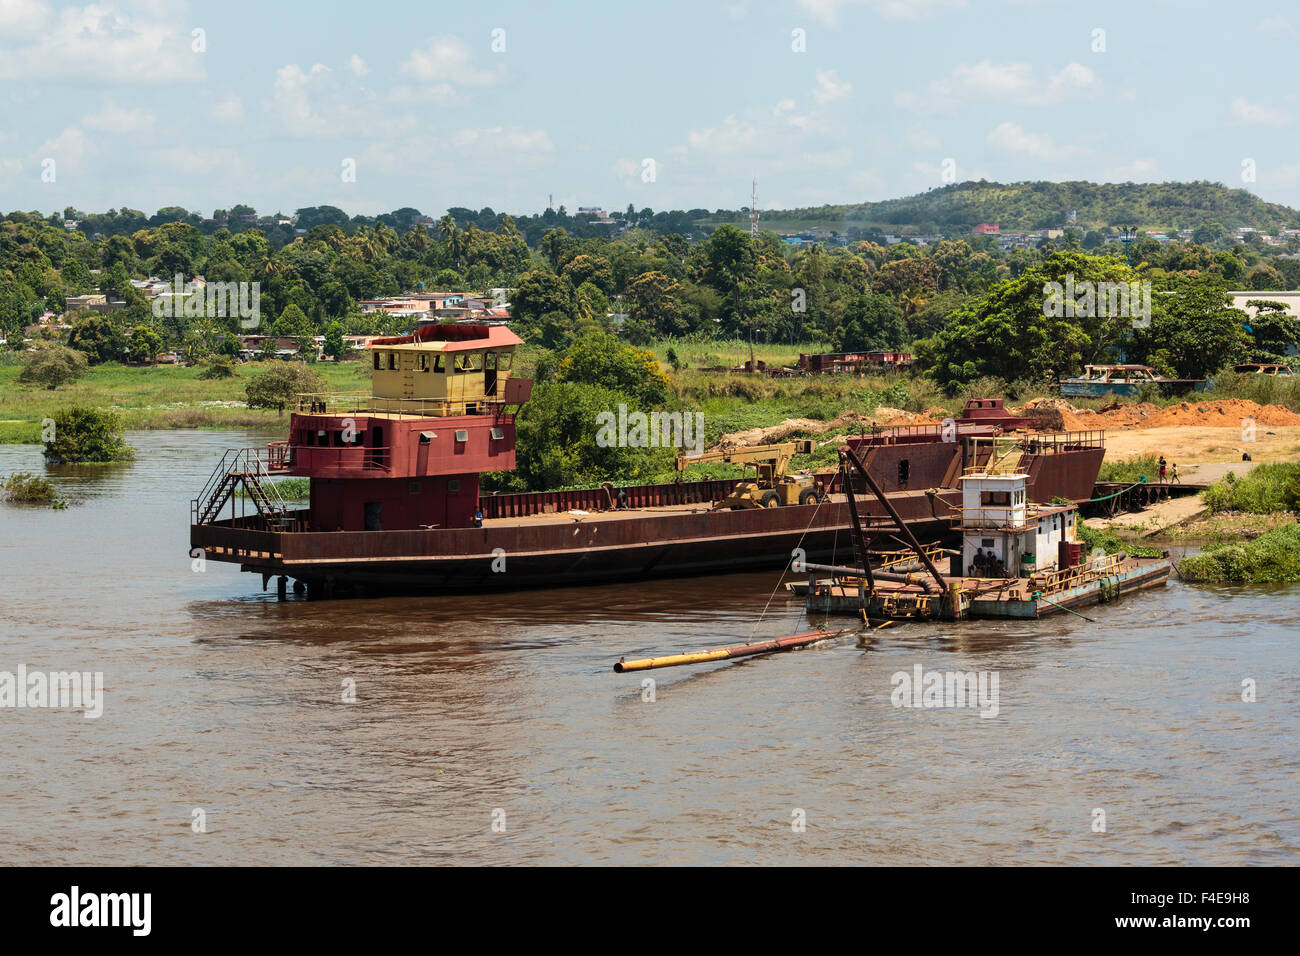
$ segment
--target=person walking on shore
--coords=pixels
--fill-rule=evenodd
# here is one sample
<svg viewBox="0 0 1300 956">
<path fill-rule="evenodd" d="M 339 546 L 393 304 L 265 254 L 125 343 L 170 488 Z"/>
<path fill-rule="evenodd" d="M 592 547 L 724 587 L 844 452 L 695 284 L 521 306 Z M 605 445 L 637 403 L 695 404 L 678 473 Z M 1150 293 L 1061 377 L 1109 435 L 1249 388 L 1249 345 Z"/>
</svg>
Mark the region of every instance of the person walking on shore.
<svg viewBox="0 0 1300 956">
<path fill-rule="evenodd" d="M 1158 460 L 1158 464 L 1159 482 L 1163 485 L 1166 481 L 1166 470 L 1167 472 L 1166 460 L 1162 454 Z"/>
</svg>

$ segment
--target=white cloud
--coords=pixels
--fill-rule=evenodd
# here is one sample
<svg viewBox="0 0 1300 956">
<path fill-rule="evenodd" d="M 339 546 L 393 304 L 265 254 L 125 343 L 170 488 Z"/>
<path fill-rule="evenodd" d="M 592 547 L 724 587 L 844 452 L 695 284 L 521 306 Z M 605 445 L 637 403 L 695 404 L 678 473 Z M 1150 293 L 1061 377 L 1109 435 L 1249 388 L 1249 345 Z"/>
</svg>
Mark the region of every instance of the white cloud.
<svg viewBox="0 0 1300 956">
<path fill-rule="evenodd" d="M 927 130 L 921 128 L 913 127 L 907 131 L 904 138 L 909 145 L 918 150 L 936 149 L 940 144 L 940 138 Z"/>
<path fill-rule="evenodd" d="M 474 69 L 472 51 L 464 40 L 455 36 L 437 36 L 427 40 L 425 47 L 414 49 L 400 68 L 401 74 L 418 83 L 433 85 L 466 86 L 487 86 L 495 84 L 503 78 L 505 68 L 485 69 Z"/>
<path fill-rule="evenodd" d="M 371 71 L 363 59 L 358 54 L 354 53 L 349 59 L 347 63 L 348 68 L 355 76 L 360 77 L 367 75 Z"/>
<path fill-rule="evenodd" d="M 1092 89 L 1098 82 L 1094 72 L 1089 68 L 1077 62 L 1071 62 L 1051 78 L 1049 85 L 1049 95 L 1064 95 L 1070 91 Z"/>
<path fill-rule="evenodd" d="M 952 75 L 953 83 L 959 91 L 968 91 L 976 95 L 1002 99 L 1023 99 L 1035 86 L 1032 66 L 1027 63 L 996 64 L 988 59 L 970 66 L 962 64 L 955 68 Z"/>
<path fill-rule="evenodd" d="M 69 126 L 57 135 L 41 144 L 31 157 L 38 163 L 49 157 L 56 162 L 56 175 L 67 168 L 77 172 L 83 171 L 86 159 L 96 151 L 95 145 L 78 126 Z"/>
<path fill-rule="evenodd" d="M 47 5 L 31 0 L 1 0 L 0 5 L 0 79 L 25 80 L 92 80 L 98 83 L 160 83 L 199 79 L 203 77 L 202 55 L 192 51 L 190 29 L 175 10 L 148 3 L 132 3 L 138 14 L 129 11 L 126 4 L 107 2 L 63 8 L 55 17 Z"/>
<path fill-rule="evenodd" d="M 965 6 L 965 0 L 799 0 L 799 5 L 823 25 L 838 25 L 842 8 L 850 6 L 864 6 L 884 19 L 899 20 L 917 20 L 926 18 L 942 10 L 959 8 Z"/>
<path fill-rule="evenodd" d="M 1158 164 L 1154 158 L 1139 158 L 1126 165 L 1106 169 L 1101 178 L 1104 182 L 1152 182 L 1157 180 Z"/>
<path fill-rule="evenodd" d="M 12 37 L 29 35 L 43 28 L 50 17 L 50 9 L 46 4 L 37 0 L 0 0 L 0 36 Z"/>
<path fill-rule="evenodd" d="M 1238 96 L 1230 105 L 1230 112 L 1235 122 L 1245 125 L 1285 126 L 1291 122 L 1291 116 L 1284 111 L 1263 104 L 1253 104 Z"/>
<path fill-rule="evenodd" d="M 282 132 L 301 138 L 331 139 L 346 136 L 350 138 L 370 138 L 396 134 L 419 125 L 415 116 L 391 113 L 379 108 L 373 92 L 359 85 L 358 78 L 347 72 L 338 73 L 318 62 L 306 70 L 295 64 L 286 65 L 277 71 L 268 111 Z"/>
<path fill-rule="evenodd" d="M 216 102 L 211 109 L 211 116 L 217 121 L 227 123 L 238 123 L 244 119 L 244 107 L 242 97 L 233 94 Z"/>
<path fill-rule="evenodd" d="M 1091 69 L 1077 62 L 1071 62 L 1043 82 L 1030 63 L 1001 63 L 985 60 L 973 64 L 959 64 L 948 77 L 933 80 L 924 91 L 900 91 L 894 95 L 895 105 L 921 113 L 943 113 L 955 111 L 962 102 L 979 99 L 1022 105 L 1046 105 L 1098 90 L 1101 84 Z"/>
<path fill-rule="evenodd" d="M 1257 23 L 1257 31 L 1273 34 L 1290 34 L 1295 32 L 1293 26 L 1288 18 L 1283 13 L 1264 18 Z"/>
<path fill-rule="evenodd" d="M 732 153 L 752 147 L 758 138 L 758 128 L 747 122 L 739 120 L 735 115 L 729 115 L 717 126 L 687 132 L 687 142 L 690 148 L 712 153 Z"/>
<path fill-rule="evenodd" d="M 852 90 L 852 84 L 847 81 L 841 81 L 835 70 L 819 70 L 816 74 L 817 85 L 813 92 L 814 99 L 820 103 L 828 103 L 840 100 L 848 96 Z"/>
<path fill-rule="evenodd" d="M 152 132 L 155 121 L 154 113 L 142 108 L 124 108 L 108 104 L 97 114 L 92 114 L 82 117 L 81 124 L 85 127 L 102 132 L 118 134 L 138 134 Z"/>
<path fill-rule="evenodd" d="M 1007 121 L 1002 123 L 989 133 L 986 139 L 989 145 L 1004 151 L 1040 160 L 1054 160 L 1064 158 L 1072 153 L 1070 149 L 1056 145 L 1049 136 L 1030 132 L 1011 122 Z"/>
<path fill-rule="evenodd" d="M 23 164 L 20 160 L 12 158 L 0 158 L 0 190 L 4 189 L 8 186 L 10 181 L 16 179 L 21 173 L 23 169 Z"/>
<path fill-rule="evenodd" d="M 154 150 L 149 154 L 171 170 L 185 174 L 199 176 L 208 176 L 220 172 L 237 175 L 243 171 L 243 161 L 239 154 L 231 148 L 206 146 L 200 147 L 176 146 Z"/>
</svg>

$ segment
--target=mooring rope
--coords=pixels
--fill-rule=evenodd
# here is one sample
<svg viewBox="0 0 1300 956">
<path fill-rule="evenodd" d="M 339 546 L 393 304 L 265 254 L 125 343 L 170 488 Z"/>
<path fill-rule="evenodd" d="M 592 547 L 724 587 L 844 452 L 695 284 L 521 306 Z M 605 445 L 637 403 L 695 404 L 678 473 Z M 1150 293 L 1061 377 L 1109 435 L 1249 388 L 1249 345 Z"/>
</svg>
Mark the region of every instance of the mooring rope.
<svg viewBox="0 0 1300 956">
<path fill-rule="evenodd" d="M 1094 503 L 1108 500 L 1123 494 L 1129 490 L 1140 485 L 1148 485 L 1149 483 L 1143 478 L 1112 494 L 1098 498 L 1089 499 L 1082 503 Z"/>
<path fill-rule="evenodd" d="M 755 622 L 745 643 L 751 643 L 754 635 L 765 616 L 776 593 L 783 586 L 785 574 L 791 568 L 788 560 L 782 570 L 781 576 L 769 596 L 759 617 Z M 830 500 L 827 492 L 826 499 L 818 501 L 817 506 L 798 542 L 797 548 L 801 549 L 805 539 L 816 519 L 822 505 Z M 805 612 L 800 611 L 800 618 Z"/>
</svg>

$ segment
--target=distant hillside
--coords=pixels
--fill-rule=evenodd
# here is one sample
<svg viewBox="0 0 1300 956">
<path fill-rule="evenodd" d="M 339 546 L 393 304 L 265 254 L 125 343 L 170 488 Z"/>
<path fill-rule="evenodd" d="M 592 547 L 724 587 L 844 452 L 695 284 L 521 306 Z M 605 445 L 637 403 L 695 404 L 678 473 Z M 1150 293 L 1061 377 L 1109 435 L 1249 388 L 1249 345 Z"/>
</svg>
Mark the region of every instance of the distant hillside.
<svg viewBox="0 0 1300 956">
<path fill-rule="evenodd" d="M 1006 184 L 983 181 L 954 184 L 907 197 L 880 202 L 761 212 L 760 226 L 781 231 L 808 228 L 833 229 L 844 234 L 850 229 L 926 233 L 968 229 L 982 222 L 999 223 L 1003 232 L 1034 230 L 1063 225 L 1070 210 L 1076 211 L 1076 229 L 1132 226 L 1147 230 L 1190 229 L 1216 222 L 1229 231 L 1247 225 L 1267 232 L 1279 227 L 1300 227 L 1300 212 L 1284 205 L 1266 202 L 1244 189 L 1231 189 L 1219 183 L 1101 184 L 1086 182 L 1029 182 Z M 702 219 L 704 225 L 747 222 L 746 212 Z"/>
</svg>

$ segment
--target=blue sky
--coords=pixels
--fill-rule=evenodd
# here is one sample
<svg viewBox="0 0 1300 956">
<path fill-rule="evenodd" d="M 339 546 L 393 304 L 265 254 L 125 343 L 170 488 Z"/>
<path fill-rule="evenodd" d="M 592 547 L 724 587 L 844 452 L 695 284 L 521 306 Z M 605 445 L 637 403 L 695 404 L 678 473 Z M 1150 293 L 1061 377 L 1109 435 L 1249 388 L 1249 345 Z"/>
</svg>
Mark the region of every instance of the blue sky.
<svg viewBox="0 0 1300 956">
<path fill-rule="evenodd" d="M 408 205 L 435 215 L 454 205 L 529 213 L 555 205 L 735 208 L 748 204 L 751 176 L 759 175 L 759 208 L 860 202 L 911 194 L 955 179 L 1142 181 L 1205 179 L 1248 188 L 1269 200 L 1300 207 L 1299 93 L 1293 80 L 1300 9 L 1283 2 L 1054 2 L 1050 0 L 717 0 L 581 3 L 230 2 L 218 4 L 117 0 L 63 6 L 48 0 L 0 0 L 0 210 L 183 206 L 205 213 L 246 201 L 264 213 L 326 203 L 368 215 Z M 355 182 L 342 179 L 346 159 L 355 162 Z"/>
</svg>

